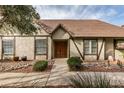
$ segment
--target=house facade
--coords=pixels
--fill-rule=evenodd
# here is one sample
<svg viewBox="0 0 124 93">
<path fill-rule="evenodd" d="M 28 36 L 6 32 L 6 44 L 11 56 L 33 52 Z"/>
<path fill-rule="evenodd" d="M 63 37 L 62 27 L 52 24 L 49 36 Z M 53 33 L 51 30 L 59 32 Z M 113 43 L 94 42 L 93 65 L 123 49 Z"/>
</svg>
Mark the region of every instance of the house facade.
<svg viewBox="0 0 124 93">
<path fill-rule="evenodd" d="M 75 56 L 79 56 L 80 57 L 84 60 L 89 61 L 106 60 L 110 56 L 111 56 L 115 59 L 123 59 L 124 53 L 124 28 L 114 25 L 98 20 L 41 20 L 36 22 L 37 24 L 37 33 L 35 33 L 31 35 L 21 35 L 18 33 L 18 29 L 14 27 L 11 27 L 11 25 L 6 25 L 2 28 L 0 30 L 0 58 L 2 60 L 8 58 L 6 59 L 12 58 L 18 56 L 21 58 L 23 56 L 27 56 L 28 61 L 29 60 L 43 60 L 59 58 L 67 58 Z"/>
</svg>

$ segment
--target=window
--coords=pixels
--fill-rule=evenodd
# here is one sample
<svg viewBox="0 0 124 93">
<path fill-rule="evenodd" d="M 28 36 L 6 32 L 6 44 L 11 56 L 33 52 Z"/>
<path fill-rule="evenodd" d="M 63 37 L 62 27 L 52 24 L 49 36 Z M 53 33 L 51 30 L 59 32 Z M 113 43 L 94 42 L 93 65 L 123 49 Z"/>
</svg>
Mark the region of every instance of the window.
<svg viewBox="0 0 124 93">
<path fill-rule="evenodd" d="M 3 54 L 8 55 L 12 55 L 13 53 L 14 48 L 13 41 L 14 40 L 3 40 Z"/>
<path fill-rule="evenodd" d="M 97 40 L 84 40 L 84 54 L 97 54 Z"/>
<path fill-rule="evenodd" d="M 47 44 L 46 39 L 37 39 L 36 42 L 36 50 L 35 51 L 37 55 L 44 54 L 46 54 Z"/>
</svg>

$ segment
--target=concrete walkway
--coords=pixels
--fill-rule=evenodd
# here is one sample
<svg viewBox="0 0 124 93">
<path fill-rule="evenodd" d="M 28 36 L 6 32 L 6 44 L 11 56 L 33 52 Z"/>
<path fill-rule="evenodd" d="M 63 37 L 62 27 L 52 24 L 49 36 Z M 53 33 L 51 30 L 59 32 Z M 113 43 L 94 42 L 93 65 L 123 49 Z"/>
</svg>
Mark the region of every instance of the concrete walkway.
<svg viewBox="0 0 124 93">
<path fill-rule="evenodd" d="M 69 72 L 66 61 L 66 59 L 56 59 L 52 70 L 50 75 L 49 71 L 48 73 L 41 72 L 39 73 L 0 73 L 0 86 L 3 87 L 25 87 L 29 86 L 30 87 L 44 87 L 45 85 L 48 86 L 66 85 L 68 85 L 68 79 L 67 81 L 68 76 L 70 76 L 76 74 L 76 72 Z M 109 72 L 108 71 L 107 76 L 113 80 L 117 80 L 121 81 L 121 82 L 124 86 L 124 73 L 122 72 L 115 72 L 113 73 Z M 87 73 L 93 74 L 93 72 L 84 72 Z M 77 73 L 81 73 L 83 72 L 79 72 Z M 49 80 L 48 78 L 49 76 Z"/>
</svg>

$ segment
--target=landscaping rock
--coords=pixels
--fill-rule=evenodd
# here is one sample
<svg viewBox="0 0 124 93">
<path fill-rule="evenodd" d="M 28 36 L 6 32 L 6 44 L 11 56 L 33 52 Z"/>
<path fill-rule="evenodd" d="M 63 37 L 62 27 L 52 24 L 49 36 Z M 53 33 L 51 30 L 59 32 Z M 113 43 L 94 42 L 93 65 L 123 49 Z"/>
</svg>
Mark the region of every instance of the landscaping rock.
<svg viewBox="0 0 124 93">
<path fill-rule="evenodd" d="M 35 62 L 33 61 L 29 61 L 21 62 L 23 61 L 20 61 L 16 62 L 1 62 L 0 65 L 0 72 L 6 72 L 19 69 L 24 68 L 26 68 L 33 65 Z"/>
</svg>

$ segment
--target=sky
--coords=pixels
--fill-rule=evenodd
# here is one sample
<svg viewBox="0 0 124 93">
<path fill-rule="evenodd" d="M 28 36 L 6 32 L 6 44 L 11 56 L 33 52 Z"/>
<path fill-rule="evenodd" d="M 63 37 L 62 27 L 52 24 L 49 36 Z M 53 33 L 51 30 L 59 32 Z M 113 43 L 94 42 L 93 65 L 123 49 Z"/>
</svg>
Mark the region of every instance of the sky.
<svg viewBox="0 0 124 93">
<path fill-rule="evenodd" d="M 35 6 L 37 11 L 40 15 L 41 19 L 97 19 L 110 23 L 121 26 L 122 25 L 124 25 L 124 5 L 105 5 L 107 6 L 99 5 L 43 5 L 39 6 Z"/>
</svg>

